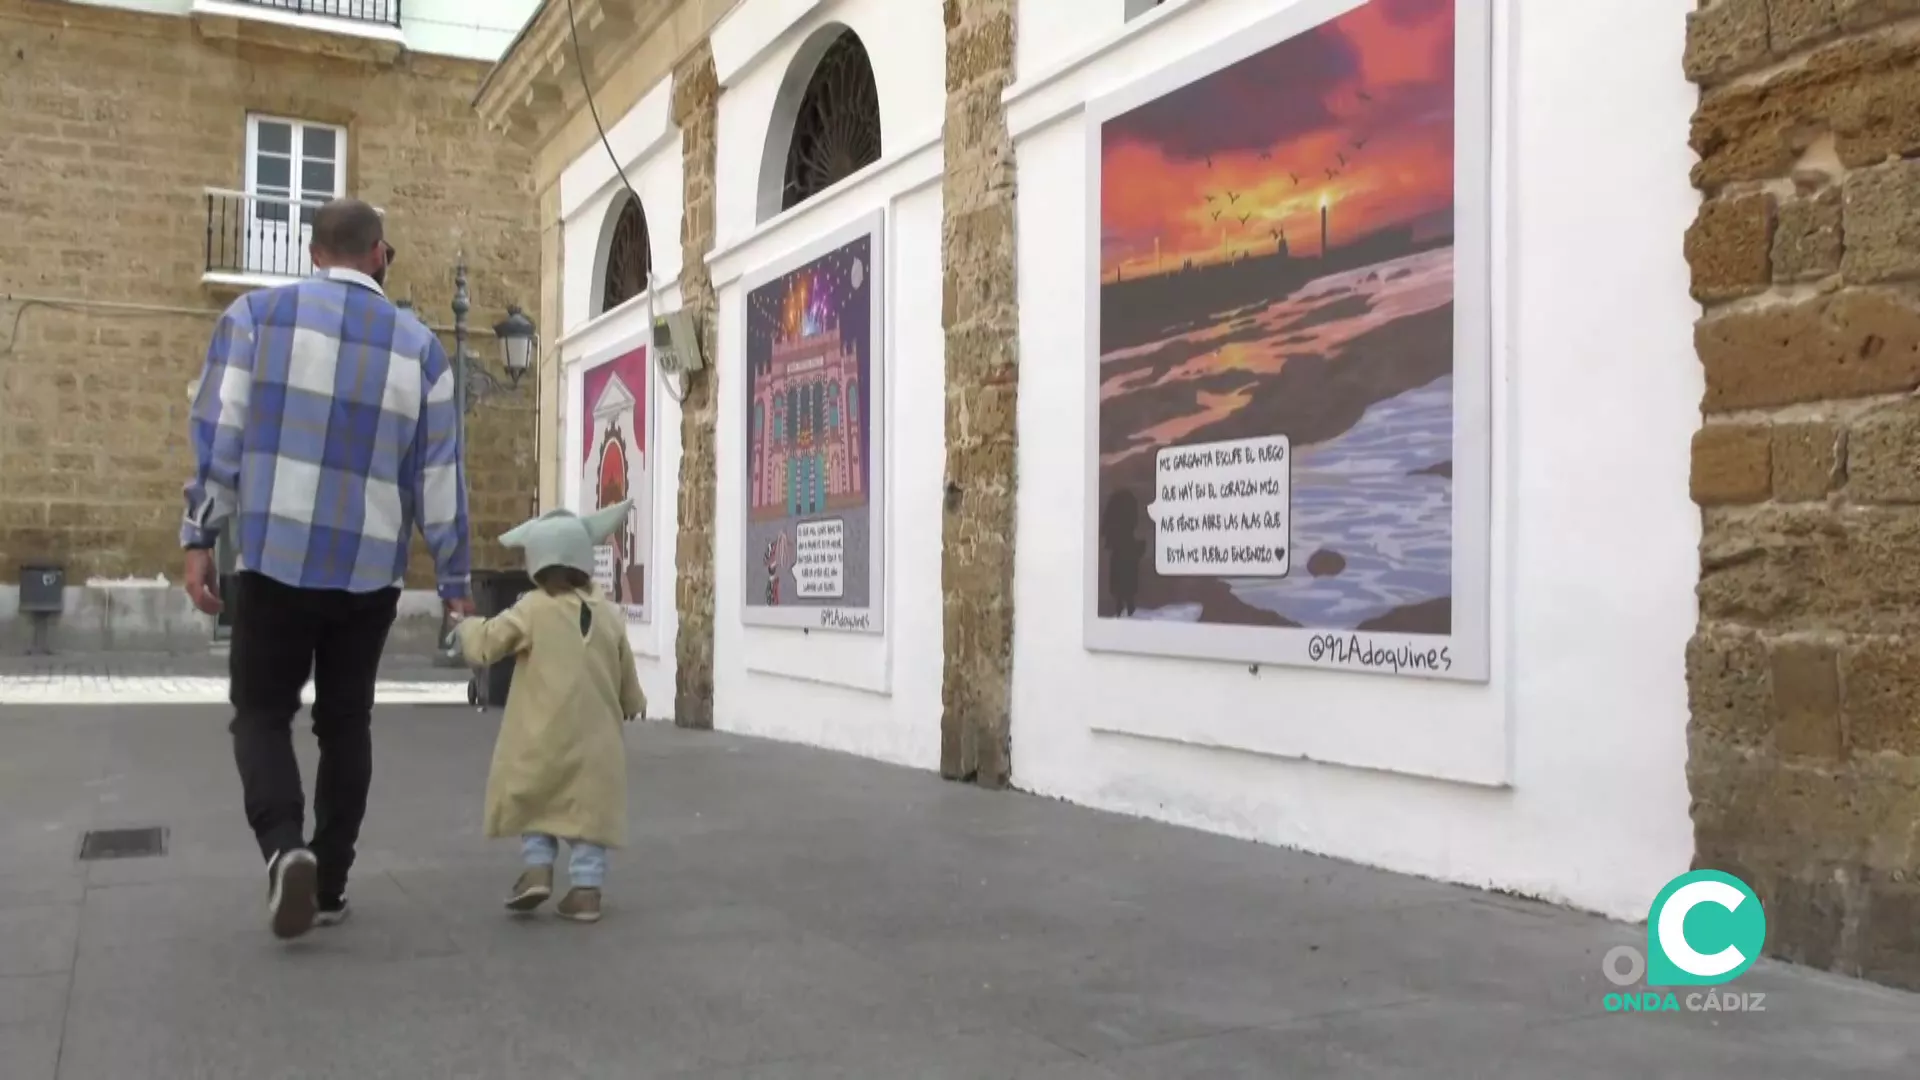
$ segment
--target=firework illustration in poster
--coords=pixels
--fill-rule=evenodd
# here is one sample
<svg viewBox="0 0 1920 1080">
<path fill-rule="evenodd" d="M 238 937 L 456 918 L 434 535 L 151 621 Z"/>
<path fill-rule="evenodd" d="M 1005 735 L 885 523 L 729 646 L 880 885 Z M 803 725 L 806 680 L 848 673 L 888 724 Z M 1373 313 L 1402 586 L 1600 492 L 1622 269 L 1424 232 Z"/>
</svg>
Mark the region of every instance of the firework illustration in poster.
<svg viewBox="0 0 1920 1080">
<path fill-rule="evenodd" d="M 634 498 L 627 525 L 596 550 L 596 582 L 606 596 L 625 607 L 631 620 L 644 621 L 649 612 L 647 570 L 651 549 L 651 496 L 647 396 L 649 386 L 646 347 L 636 344 L 623 347 L 604 360 L 587 366 L 582 373 L 582 514 Z"/>
<path fill-rule="evenodd" d="M 881 631 L 881 464 L 875 458 L 880 438 L 881 306 L 881 215 L 874 215 L 749 280 L 746 295 L 747 370 L 744 391 L 746 441 L 745 620 L 765 625 L 874 632 Z"/>
<path fill-rule="evenodd" d="M 1484 680 L 1489 484 L 1485 205 L 1485 0 L 1307 0 L 1260 29 L 1092 108 L 1089 146 L 1097 282 L 1091 326 L 1087 638 L 1089 648 Z"/>
</svg>

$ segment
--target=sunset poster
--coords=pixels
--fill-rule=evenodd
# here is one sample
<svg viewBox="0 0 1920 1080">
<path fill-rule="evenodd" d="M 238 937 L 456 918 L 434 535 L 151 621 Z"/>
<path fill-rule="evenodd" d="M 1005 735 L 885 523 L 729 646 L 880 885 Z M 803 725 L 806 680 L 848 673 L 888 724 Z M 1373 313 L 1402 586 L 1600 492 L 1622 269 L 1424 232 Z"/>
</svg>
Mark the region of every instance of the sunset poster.
<svg viewBox="0 0 1920 1080">
<path fill-rule="evenodd" d="M 1485 680 L 1490 470 L 1488 23 L 1484 0 L 1311 0 L 1090 108 L 1090 341 L 1087 643 L 1101 649 L 1473 681 Z"/>
<path fill-rule="evenodd" d="M 788 257 L 746 280 L 744 403 L 745 455 L 744 618 L 748 623 L 795 628 L 877 633 L 882 630 L 883 462 L 881 251 L 884 216 L 875 214 Z"/>
<path fill-rule="evenodd" d="M 631 497 L 634 501 L 626 525 L 595 550 L 595 584 L 608 599 L 622 606 L 632 621 L 647 621 L 649 606 L 652 496 L 648 399 L 648 353 L 643 340 L 634 340 L 607 351 L 583 364 L 579 415 L 582 419 L 580 506 L 576 512 L 586 515 Z"/>
</svg>

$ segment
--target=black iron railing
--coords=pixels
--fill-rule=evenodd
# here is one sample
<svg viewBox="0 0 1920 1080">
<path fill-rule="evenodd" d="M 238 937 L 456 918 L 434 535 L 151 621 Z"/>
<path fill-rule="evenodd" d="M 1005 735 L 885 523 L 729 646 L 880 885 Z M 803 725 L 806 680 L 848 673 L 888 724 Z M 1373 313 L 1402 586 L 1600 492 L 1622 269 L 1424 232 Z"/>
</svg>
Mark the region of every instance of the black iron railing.
<svg viewBox="0 0 1920 1080">
<path fill-rule="evenodd" d="M 211 273 L 302 278 L 313 271 L 309 249 L 313 213 L 323 204 L 317 202 L 209 188 L 206 192 L 206 272 Z"/>
<path fill-rule="evenodd" d="M 236 0 L 242 4 L 294 13 L 324 16 L 385 25 L 397 28 L 401 26 L 401 0 Z"/>
</svg>

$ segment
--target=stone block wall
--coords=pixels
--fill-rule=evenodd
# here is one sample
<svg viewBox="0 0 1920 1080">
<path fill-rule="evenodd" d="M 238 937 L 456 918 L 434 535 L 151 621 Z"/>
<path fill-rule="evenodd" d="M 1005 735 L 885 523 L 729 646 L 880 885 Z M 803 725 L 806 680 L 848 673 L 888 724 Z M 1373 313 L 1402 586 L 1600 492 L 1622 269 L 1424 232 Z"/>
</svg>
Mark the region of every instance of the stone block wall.
<svg viewBox="0 0 1920 1080">
<path fill-rule="evenodd" d="M 469 103 L 487 65 L 416 55 L 384 62 L 202 38 L 188 18 L 37 0 L 0 0 L 0 293 L 52 299 L 0 303 L 0 583 L 23 561 L 52 557 L 66 562 L 70 578 L 178 575 L 177 527 L 190 460 L 186 442 L 189 383 L 198 374 L 214 319 L 231 298 L 202 286 L 207 231 L 204 187 L 241 188 L 249 111 L 341 124 L 348 128 L 347 190 L 387 210 L 390 238 L 400 252 L 388 289 L 438 327 L 451 323 L 452 265 L 463 251 L 469 266 L 476 349 L 492 372 L 501 371 L 491 328 L 511 302 L 537 309 L 539 245 L 528 150 L 486 130 Z M 477 566 L 519 565 L 491 539 L 528 515 L 535 486 L 531 386 L 478 404 L 468 422 Z M 424 551 L 416 549 L 411 582 L 432 581 Z"/>
<path fill-rule="evenodd" d="M 713 726 L 714 674 L 718 371 L 712 365 L 690 377 L 681 409 L 681 463 L 678 481 L 678 534 L 676 542 L 676 602 L 677 606 L 675 722 L 685 728 L 709 729 Z M 714 245 L 716 225 L 715 194 L 719 85 L 709 42 L 704 41 L 673 70 L 672 117 L 682 136 L 684 205 L 681 238 L 683 259 L 680 286 L 683 309 L 699 322 L 704 356 L 718 357 L 717 296 L 706 260 Z"/>
<path fill-rule="evenodd" d="M 1014 78 L 1015 6 L 1013 0 L 944 0 L 947 37 L 943 204 L 943 324 L 946 356 L 946 513 L 943 530 L 944 658 L 941 768 L 944 776 L 998 787 L 1009 783 L 1018 371 L 1016 264 L 1014 241 L 1015 162 L 1001 94 Z"/>
<path fill-rule="evenodd" d="M 1716 0 L 1690 15 L 1685 68 L 1702 90 L 1691 133 L 1703 206 L 1685 241 L 1694 295 L 1705 308 L 1695 338 L 1705 377 L 1704 424 L 1693 445 L 1692 491 L 1702 510 L 1700 624 L 1687 661 L 1692 714 L 1689 768 L 1698 865 L 1734 871 L 1757 888 L 1770 918 L 1770 949 L 1786 959 L 1916 989 L 1920 982 L 1920 684 L 1920 399 L 1920 159 L 1920 0 Z"/>
</svg>

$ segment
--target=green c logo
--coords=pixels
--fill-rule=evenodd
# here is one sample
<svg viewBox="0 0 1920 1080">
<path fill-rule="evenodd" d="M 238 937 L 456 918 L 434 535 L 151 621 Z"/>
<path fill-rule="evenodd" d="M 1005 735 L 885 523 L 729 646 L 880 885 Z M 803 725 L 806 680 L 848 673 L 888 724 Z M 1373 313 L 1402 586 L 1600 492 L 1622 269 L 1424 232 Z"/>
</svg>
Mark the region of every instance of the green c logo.
<svg viewBox="0 0 1920 1080">
<path fill-rule="evenodd" d="M 1766 935 L 1766 919 L 1757 895 L 1746 883 L 1731 875 L 1716 870 L 1698 870 L 1682 875 L 1667 884 L 1656 897 L 1648 917 L 1648 986 L 1700 986 L 1725 984 L 1747 971 L 1759 958 Z"/>
</svg>

